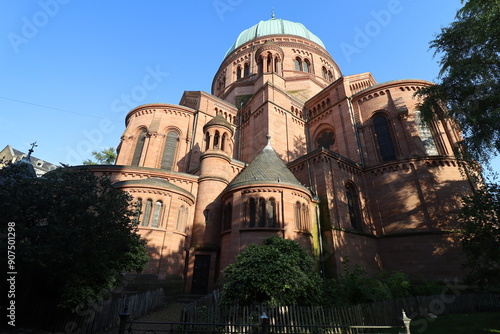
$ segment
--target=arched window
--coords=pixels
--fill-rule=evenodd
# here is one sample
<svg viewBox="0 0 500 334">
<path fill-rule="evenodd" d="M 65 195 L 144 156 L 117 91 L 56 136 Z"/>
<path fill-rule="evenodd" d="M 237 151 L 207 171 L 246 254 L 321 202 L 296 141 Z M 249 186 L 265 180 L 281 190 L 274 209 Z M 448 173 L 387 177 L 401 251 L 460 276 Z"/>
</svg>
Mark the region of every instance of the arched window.
<svg viewBox="0 0 500 334">
<path fill-rule="evenodd" d="M 142 225 L 143 226 L 149 226 L 149 222 L 151 214 L 152 206 L 152 200 L 150 199 L 149 198 L 146 202 L 146 204 L 143 218 Z"/>
<path fill-rule="evenodd" d="M 326 80 L 328 79 L 328 75 L 327 71 L 325 67 L 322 67 L 322 77 Z"/>
<path fill-rule="evenodd" d="M 295 70 L 297 71 L 301 71 L 302 69 L 302 64 L 300 58 L 296 58 L 295 61 Z"/>
<path fill-rule="evenodd" d="M 311 230 L 310 225 L 309 206 L 307 205 L 306 205 L 304 206 L 305 224 L 305 229 L 306 231 L 310 231 Z"/>
<path fill-rule="evenodd" d="M 348 208 L 348 212 L 351 225 L 353 229 L 358 230 L 362 230 L 362 220 L 360 207 L 359 202 L 359 196 L 357 191 L 355 187 L 351 182 L 346 185 L 346 195 Z"/>
<path fill-rule="evenodd" d="M 259 75 L 263 74 L 263 62 L 264 62 L 262 57 L 260 57 L 258 61 L 258 73 Z"/>
<path fill-rule="evenodd" d="M 251 198 L 249 201 L 249 213 L 248 211 L 249 217 L 248 216 L 249 220 L 248 219 L 249 225 L 247 226 L 251 227 L 255 227 L 256 223 L 256 215 L 257 209 L 256 202 L 254 198 Z"/>
<path fill-rule="evenodd" d="M 183 204 L 179 209 L 178 212 L 176 227 L 176 230 L 180 232 L 185 233 L 187 224 L 188 210 Z"/>
<path fill-rule="evenodd" d="M 219 142 L 220 136 L 219 131 L 215 131 L 213 147 L 214 149 L 218 149 L 219 147 Z"/>
<path fill-rule="evenodd" d="M 279 205 L 275 198 L 271 198 L 267 199 L 261 197 L 257 199 L 253 198 L 249 198 L 244 205 L 244 218 L 242 226 L 248 228 L 253 228 L 257 227 L 262 228 L 274 228 L 279 227 L 280 223 L 279 218 L 278 207 Z"/>
<path fill-rule="evenodd" d="M 206 143 L 205 150 L 206 152 L 209 148 L 210 140 L 210 134 L 207 132 L 205 135 L 205 139 Z"/>
<path fill-rule="evenodd" d="M 303 65 L 303 71 L 309 73 L 310 71 L 310 65 L 309 60 L 305 59 L 307 60 L 304 60 Z"/>
<path fill-rule="evenodd" d="M 232 205 L 230 202 L 225 205 L 223 213 L 223 231 L 229 230 L 231 229 L 232 215 Z"/>
<path fill-rule="evenodd" d="M 241 66 L 238 66 L 237 69 L 237 80 L 241 79 L 242 75 L 242 73 Z"/>
<path fill-rule="evenodd" d="M 140 161 L 141 156 L 144 148 L 147 132 L 145 129 L 142 129 L 137 138 L 137 140 L 131 164 L 133 166 L 138 166 Z"/>
<path fill-rule="evenodd" d="M 270 198 L 268 202 L 267 209 L 267 227 L 276 227 L 277 225 L 277 208 L 276 201 L 274 198 Z"/>
<path fill-rule="evenodd" d="M 225 132 L 222 137 L 221 146 L 221 150 L 224 151 L 226 150 L 226 147 L 227 135 Z"/>
<path fill-rule="evenodd" d="M 265 227 L 266 225 L 266 202 L 264 198 L 259 198 L 258 213 L 258 217 L 259 227 Z"/>
<path fill-rule="evenodd" d="M 276 56 L 274 62 L 275 66 L 275 70 L 274 71 L 279 74 L 281 75 L 281 60 L 277 57 Z"/>
<path fill-rule="evenodd" d="M 302 204 L 301 215 L 301 228 L 299 228 L 303 231 L 307 231 L 309 230 L 308 225 L 308 209 L 306 204 L 304 203 Z"/>
<path fill-rule="evenodd" d="M 272 55 L 270 54 L 268 54 L 267 59 L 267 68 L 266 72 L 268 72 L 268 73 L 273 71 L 272 60 Z"/>
<path fill-rule="evenodd" d="M 165 170 L 172 170 L 173 165 L 177 148 L 178 141 L 179 137 L 177 133 L 174 131 L 169 131 L 167 134 L 164 148 L 163 153 L 161 165 L 161 168 Z"/>
<path fill-rule="evenodd" d="M 294 212 L 295 224 L 296 229 L 300 230 L 301 228 L 301 206 L 300 202 L 297 201 L 295 204 L 294 208 Z"/>
<path fill-rule="evenodd" d="M 140 219 L 142 212 L 142 199 L 140 198 L 138 198 L 136 204 L 135 203 L 134 217 L 134 221 L 133 219 L 134 225 L 138 225 L 140 221 Z"/>
<path fill-rule="evenodd" d="M 373 124 L 376 137 L 379 149 L 380 154 L 384 162 L 394 160 L 396 159 L 396 153 L 391 132 L 388 121 L 384 115 L 378 115 L 373 118 Z"/>
<path fill-rule="evenodd" d="M 245 77 L 249 75 L 250 74 L 249 70 L 250 72 L 250 67 L 248 63 L 245 63 L 244 66 L 244 75 Z"/>
<path fill-rule="evenodd" d="M 328 71 L 328 79 L 330 82 L 333 81 L 333 76 L 331 71 Z"/>
<path fill-rule="evenodd" d="M 152 223 L 152 227 L 157 227 L 159 226 L 159 222 L 161 218 L 162 208 L 163 204 L 161 201 L 157 201 L 155 204 L 155 209 L 153 215 Z"/>
<path fill-rule="evenodd" d="M 417 110 L 415 113 L 415 122 L 426 154 L 430 156 L 433 155 L 439 155 L 435 142 L 433 138 L 431 129 L 430 128 L 421 117 L 421 112 Z"/>
</svg>

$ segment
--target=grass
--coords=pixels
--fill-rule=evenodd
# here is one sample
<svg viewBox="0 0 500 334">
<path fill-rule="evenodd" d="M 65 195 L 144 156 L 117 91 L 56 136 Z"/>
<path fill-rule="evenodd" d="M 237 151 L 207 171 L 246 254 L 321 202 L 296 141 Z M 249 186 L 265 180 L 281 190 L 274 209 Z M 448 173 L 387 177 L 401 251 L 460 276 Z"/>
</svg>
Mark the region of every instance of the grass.
<svg viewBox="0 0 500 334">
<path fill-rule="evenodd" d="M 455 314 L 439 316 L 435 319 L 419 319 L 411 322 L 411 333 L 436 334 L 452 333 L 455 334 L 467 334 L 500 333 L 500 312 L 485 312 L 483 313 Z"/>
</svg>

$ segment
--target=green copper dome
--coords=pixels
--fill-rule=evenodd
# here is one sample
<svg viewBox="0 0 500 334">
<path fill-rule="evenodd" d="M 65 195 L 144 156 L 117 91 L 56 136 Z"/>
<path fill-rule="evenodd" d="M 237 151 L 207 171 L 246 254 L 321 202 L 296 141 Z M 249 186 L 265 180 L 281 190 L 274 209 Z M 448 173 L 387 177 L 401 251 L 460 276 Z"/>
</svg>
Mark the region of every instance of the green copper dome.
<svg viewBox="0 0 500 334">
<path fill-rule="evenodd" d="M 305 38 L 319 45 L 323 48 L 326 49 L 322 41 L 315 35 L 306 28 L 303 24 L 281 19 L 271 18 L 270 20 L 262 21 L 248 29 L 241 32 L 237 39 L 227 52 L 225 56 L 229 55 L 233 51 L 240 46 L 256 38 L 271 35 L 293 35 Z"/>
</svg>

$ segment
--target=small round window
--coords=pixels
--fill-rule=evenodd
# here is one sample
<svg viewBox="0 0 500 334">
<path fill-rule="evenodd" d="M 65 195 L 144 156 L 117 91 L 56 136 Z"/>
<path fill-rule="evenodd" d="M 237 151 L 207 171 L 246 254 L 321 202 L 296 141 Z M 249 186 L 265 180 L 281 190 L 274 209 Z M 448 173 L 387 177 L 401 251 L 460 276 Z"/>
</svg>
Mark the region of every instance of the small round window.
<svg viewBox="0 0 500 334">
<path fill-rule="evenodd" d="M 335 143 L 334 133 L 332 131 L 326 130 L 327 131 L 323 131 L 318 137 L 316 141 L 318 147 L 323 147 L 327 149 L 331 149 L 332 148 L 334 143 Z"/>
</svg>

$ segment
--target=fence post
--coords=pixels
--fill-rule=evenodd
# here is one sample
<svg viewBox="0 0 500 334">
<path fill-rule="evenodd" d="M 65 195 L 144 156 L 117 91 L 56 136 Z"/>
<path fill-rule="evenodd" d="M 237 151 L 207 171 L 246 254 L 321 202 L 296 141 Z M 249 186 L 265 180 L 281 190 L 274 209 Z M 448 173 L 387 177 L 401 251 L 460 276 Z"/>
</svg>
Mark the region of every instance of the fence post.
<svg viewBox="0 0 500 334">
<path fill-rule="evenodd" d="M 265 312 L 263 312 L 260 318 L 261 318 L 261 334 L 268 334 L 269 332 L 269 319 Z"/>
<path fill-rule="evenodd" d="M 130 316 L 130 314 L 128 311 L 128 305 L 125 305 L 124 311 L 119 314 L 120 320 L 119 329 L 118 334 L 125 334 L 126 324 Z"/>
<path fill-rule="evenodd" d="M 411 334 L 410 327 L 410 325 L 411 319 L 406 316 L 404 309 L 403 308 L 402 314 L 403 312 L 403 321 L 405 328 L 405 333 L 407 334 Z"/>
</svg>

